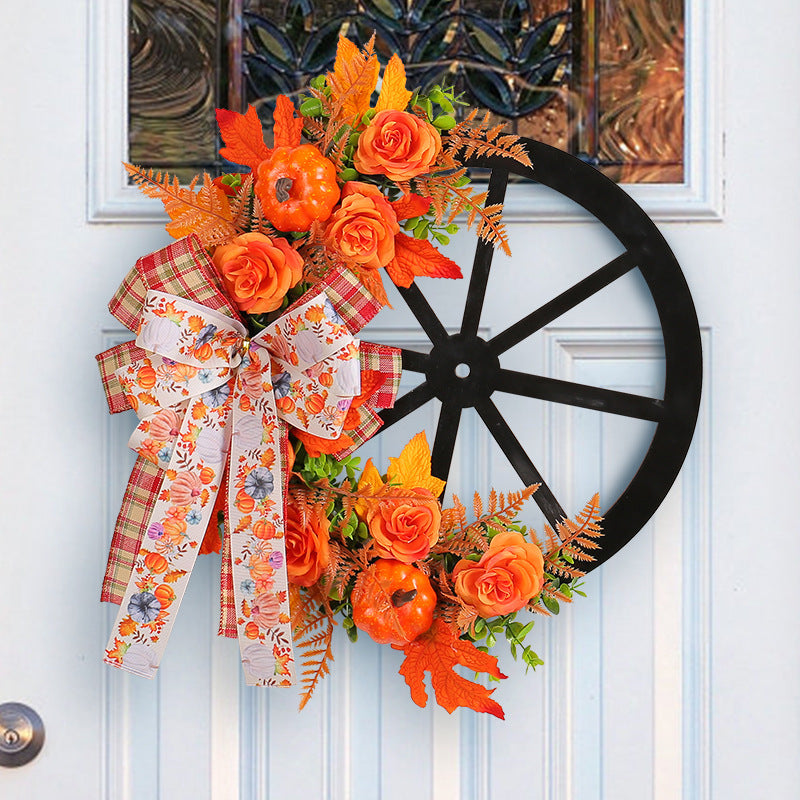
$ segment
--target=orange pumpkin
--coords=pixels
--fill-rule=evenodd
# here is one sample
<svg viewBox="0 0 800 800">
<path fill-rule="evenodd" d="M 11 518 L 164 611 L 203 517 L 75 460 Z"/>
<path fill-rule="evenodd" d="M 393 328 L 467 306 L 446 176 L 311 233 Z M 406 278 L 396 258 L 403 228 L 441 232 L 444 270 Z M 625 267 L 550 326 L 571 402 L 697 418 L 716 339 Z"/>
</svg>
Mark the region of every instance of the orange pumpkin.
<svg viewBox="0 0 800 800">
<path fill-rule="evenodd" d="M 260 539 L 265 540 L 276 538 L 275 526 L 271 522 L 264 520 L 258 520 L 253 523 L 252 529 L 255 536 Z"/>
<path fill-rule="evenodd" d="M 172 587 L 166 584 L 161 584 L 154 590 L 154 594 L 161 604 L 162 609 L 169 607 L 175 598 L 175 593 Z"/>
<path fill-rule="evenodd" d="M 150 552 L 145 556 L 144 563 L 145 567 L 155 574 L 161 574 L 167 571 L 169 564 L 165 557 L 157 553 Z"/>
<path fill-rule="evenodd" d="M 193 354 L 199 361 L 206 361 L 214 355 L 213 346 L 208 342 L 207 342 L 194 349 Z"/>
<path fill-rule="evenodd" d="M 236 495 L 235 504 L 239 510 L 244 514 L 249 514 L 255 509 L 255 500 L 251 497 L 243 490 L 239 490 Z"/>
<path fill-rule="evenodd" d="M 143 389 L 148 390 L 154 387 L 156 380 L 156 373 L 153 367 L 148 365 L 145 365 L 140 368 L 137 373 L 137 382 Z"/>
<path fill-rule="evenodd" d="M 293 412 L 295 408 L 295 403 L 288 395 L 283 397 L 276 400 L 276 404 L 277 408 L 281 410 L 285 413 L 289 413 Z"/>
<path fill-rule="evenodd" d="M 312 414 L 318 414 L 324 407 L 325 401 L 322 395 L 318 393 L 313 393 L 306 398 L 306 410 Z"/>
<path fill-rule="evenodd" d="M 375 641 L 381 644 L 403 645 L 412 641 L 430 628 L 436 603 L 436 595 L 427 576 L 414 566 L 391 559 L 378 559 L 359 575 L 351 596 L 354 623 Z"/>
<path fill-rule="evenodd" d="M 294 147 L 283 146 L 275 148 L 270 156 L 258 165 L 255 191 L 260 201 L 265 217 L 279 230 L 285 232 L 303 232 L 309 230 L 313 222 L 327 220 L 340 196 L 334 163 L 322 155 L 316 147 L 307 144 Z"/>
<path fill-rule="evenodd" d="M 248 622 L 245 628 L 245 634 L 247 638 L 252 639 L 258 639 L 260 631 L 256 623 L 252 622 Z"/>
</svg>

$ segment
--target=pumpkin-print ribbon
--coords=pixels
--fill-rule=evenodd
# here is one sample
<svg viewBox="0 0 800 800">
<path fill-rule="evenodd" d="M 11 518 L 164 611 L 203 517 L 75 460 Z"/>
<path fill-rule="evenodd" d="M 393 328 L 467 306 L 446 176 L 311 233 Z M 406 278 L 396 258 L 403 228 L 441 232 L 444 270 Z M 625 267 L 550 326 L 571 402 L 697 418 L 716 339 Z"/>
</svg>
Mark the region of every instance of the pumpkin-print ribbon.
<svg viewBox="0 0 800 800">
<path fill-rule="evenodd" d="M 136 342 L 146 356 L 116 370 L 117 378 L 140 421 L 130 440 L 132 449 L 157 461 L 166 471 L 162 488 L 149 520 L 106 651 L 105 662 L 145 677 L 155 676 L 226 472 L 233 580 L 239 642 L 246 681 L 250 685 L 292 685 L 294 675 L 284 537 L 284 506 L 287 475 L 280 444 L 282 427 L 287 424 L 324 438 L 338 438 L 352 399 L 360 393 L 359 341 L 350 334 L 324 291 L 279 317 L 251 340 L 242 324 L 206 307 L 171 294 L 149 290 L 143 307 Z"/>
</svg>

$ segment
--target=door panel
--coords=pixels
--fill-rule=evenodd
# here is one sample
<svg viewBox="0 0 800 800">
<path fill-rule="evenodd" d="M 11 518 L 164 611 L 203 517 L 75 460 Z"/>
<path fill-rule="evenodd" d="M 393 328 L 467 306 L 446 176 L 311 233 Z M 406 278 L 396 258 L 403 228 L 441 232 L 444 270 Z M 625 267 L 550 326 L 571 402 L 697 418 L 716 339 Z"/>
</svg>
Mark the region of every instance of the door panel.
<svg viewBox="0 0 800 800">
<path fill-rule="evenodd" d="M 18 769 L 0 769 L 0 797 L 44 800 L 57 788 L 62 800 L 285 798 L 491 800 L 521 795 L 535 800 L 792 798 L 800 788 L 796 703 L 800 690 L 800 641 L 795 634 L 800 588 L 784 565 L 797 564 L 800 548 L 794 517 L 800 426 L 796 416 L 798 317 L 798 111 L 787 100 L 800 83 L 795 41 L 800 8 L 781 0 L 766 13 L 753 3 L 732 5 L 708 27 L 724 37 L 726 154 L 726 206 L 723 220 L 661 226 L 686 273 L 702 323 L 706 374 L 699 428 L 682 474 L 658 514 L 620 554 L 587 579 L 588 598 L 537 624 L 532 642 L 547 663 L 530 676 L 507 657 L 501 666 L 512 677 L 497 689 L 507 721 L 413 706 L 398 670 L 400 655 L 363 640 L 354 646 L 339 636 L 333 672 L 299 716 L 295 691 L 260 691 L 242 686 L 236 643 L 215 638 L 218 558 L 200 561 L 158 679 L 151 683 L 104 667 L 100 659 L 114 611 L 97 603 L 108 540 L 132 459 L 125 449 L 132 418 L 107 418 L 92 355 L 126 335 L 105 312 L 105 304 L 136 257 L 166 244 L 163 227 L 144 216 L 135 224 L 87 224 L 87 191 L 117 179 L 85 159 L 90 126 L 121 138 L 122 105 L 108 74 L 86 64 L 89 47 L 118 53 L 122 42 L 109 21 L 108 37 L 89 38 L 88 4 L 37 0 L 7 15 L 0 103 L 8 112 L 0 137 L 4 168 L 0 204 L 4 229 L 0 308 L 9 340 L 3 350 L 1 493 L 4 525 L 0 580 L 5 605 L 0 624 L 0 701 L 24 701 L 40 712 L 46 727 L 45 747 L 34 762 Z M 642 280 L 633 273 L 510 352 L 504 365 L 589 384 L 658 395 L 663 381 L 658 323 Z M 599 487 L 606 508 L 630 478 L 648 441 L 647 424 L 498 395 L 497 401 L 565 506 L 573 513 Z M 515 222 L 511 229 L 512 259 L 497 258 L 482 323 L 486 336 L 496 333 L 618 253 L 618 245 L 605 231 L 570 214 L 568 223 Z M 465 412 L 449 489 L 467 498 L 473 489 L 516 488 L 517 480 L 473 412 Z M 435 431 L 437 407 L 430 403 L 363 449 L 383 464 L 417 430 Z M 393 310 L 382 314 L 367 334 L 371 339 L 424 349 L 426 341 L 396 295 Z M 424 291 L 447 325 L 459 325 L 467 283 L 424 282 Z M 722 154 L 690 132 L 691 163 L 716 169 Z M 696 72 L 689 103 L 712 118 L 718 106 Z M 454 241 L 449 254 L 467 268 L 475 239 L 468 233 Z M 105 111 L 86 105 L 88 83 L 107 92 Z M 701 168 L 691 189 L 719 200 Z M 753 54 L 769 51 L 772 81 Z M 99 4 L 111 20 L 125 4 Z M 113 208 L 97 219 L 131 219 Z M 541 530 L 541 518 L 532 506 L 529 520 Z M 92 136 L 93 155 L 107 138 Z"/>
</svg>

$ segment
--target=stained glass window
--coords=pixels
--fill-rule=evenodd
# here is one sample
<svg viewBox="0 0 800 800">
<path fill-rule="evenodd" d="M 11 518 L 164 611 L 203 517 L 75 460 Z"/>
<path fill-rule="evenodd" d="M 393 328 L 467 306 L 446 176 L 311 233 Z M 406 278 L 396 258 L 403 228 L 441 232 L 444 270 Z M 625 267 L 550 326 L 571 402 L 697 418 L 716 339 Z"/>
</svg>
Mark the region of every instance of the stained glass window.
<svg viewBox="0 0 800 800">
<path fill-rule="evenodd" d="M 340 32 L 364 43 L 375 31 L 377 49 L 384 63 L 393 51 L 402 55 L 412 84 L 454 83 L 470 102 L 508 120 L 514 130 L 579 155 L 616 180 L 627 182 L 683 182 L 684 58 L 684 0 L 388 0 L 282 0 L 130 0 L 129 158 L 136 163 L 177 172 L 180 176 L 225 169 L 218 156 L 214 111 L 217 106 L 240 110 L 253 103 L 267 124 L 276 94 L 297 94 L 313 76 L 331 68 Z"/>
</svg>

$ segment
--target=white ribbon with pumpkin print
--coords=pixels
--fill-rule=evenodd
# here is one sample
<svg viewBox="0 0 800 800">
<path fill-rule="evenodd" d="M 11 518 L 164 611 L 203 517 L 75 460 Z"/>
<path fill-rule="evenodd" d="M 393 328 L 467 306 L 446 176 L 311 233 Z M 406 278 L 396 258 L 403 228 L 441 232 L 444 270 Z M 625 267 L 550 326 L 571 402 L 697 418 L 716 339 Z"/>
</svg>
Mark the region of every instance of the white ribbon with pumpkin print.
<svg viewBox="0 0 800 800">
<path fill-rule="evenodd" d="M 252 340 L 239 322 L 187 299 L 152 290 L 147 293 L 136 343 L 147 355 L 115 373 L 140 420 L 129 446 L 167 470 L 162 489 L 150 518 L 103 660 L 116 667 L 151 678 L 159 665 L 227 467 L 228 499 L 234 590 L 242 661 L 248 685 L 291 685 L 294 675 L 284 538 L 284 468 L 280 446 L 280 420 L 324 438 L 338 438 L 352 399 L 360 393 L 359 341 L 350 334 L 324 291 L 278 318 Z"/>
</svg>

